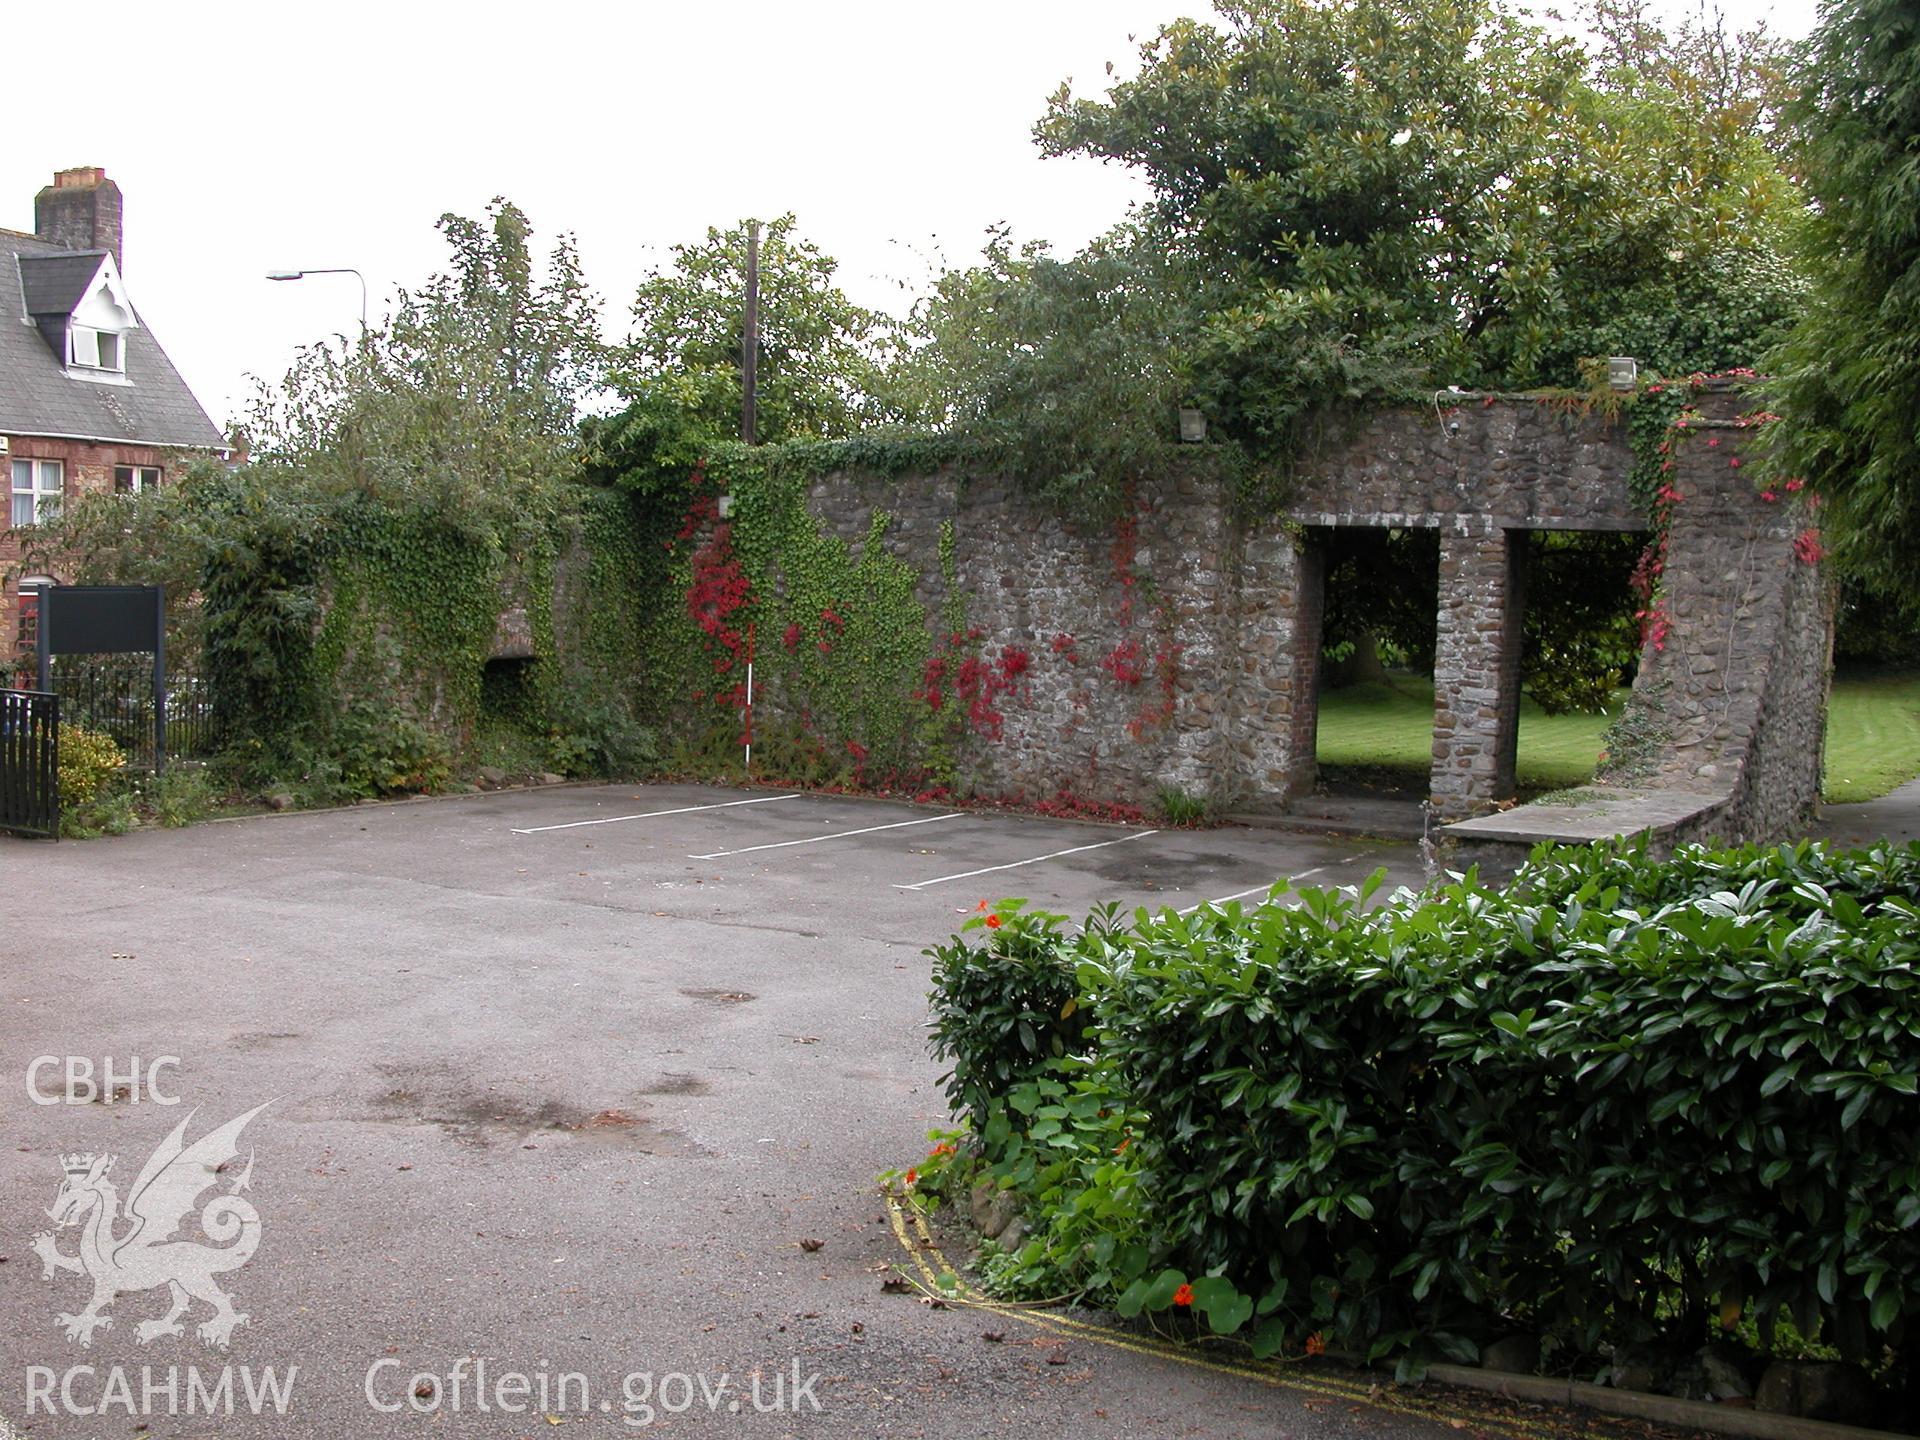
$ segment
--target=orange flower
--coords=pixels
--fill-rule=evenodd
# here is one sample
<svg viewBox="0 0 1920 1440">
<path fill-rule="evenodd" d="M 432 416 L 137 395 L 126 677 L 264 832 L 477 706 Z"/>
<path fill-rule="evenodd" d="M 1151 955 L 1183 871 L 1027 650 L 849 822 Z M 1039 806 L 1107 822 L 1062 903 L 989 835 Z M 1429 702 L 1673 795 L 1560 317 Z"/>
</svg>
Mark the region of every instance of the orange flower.
<svg viewBox="0 0 1920 1440">
<path fill-rule="evenodd" d="M 1124 1153 L 1129 1148 L 1131 1141 L 1131 1136 L 1127 1135 L 1114 1150 L 1116 1154 Z"/>
<path fill-rule="evenodd" d="M 928 1159 L 935 1159 L 947 1155 L 956 1154 L 956 1148 L 951 1142 L 943 1142 L 936 1145 L 929 1155 Z"/>
<path fill-rule="evenodd" d="M 1326 1349 L 1326 1345 L 1321 1332 L 1314 1332 L 1306 1338 L 1304 1345 L 1306 1356 L 1316 1356 L 1324 1354 Z"/>
<path fill-rule="evenodd" d="M 917 1168 L 909 1168 L 905 1174 L 904 1181 L 905 1185 L 910 1188 L 917 1184 L 918 1176 Z"/>
<path fill-rule="evenodd" d="M 985 923 L 988 928 L 993 929 L 1000 928 L 1002 921 L 1000 916 L 996 914 L 991 914 L 986 917 Z"/>
<path fill-rule="evenodd" d="M 1172 1298 L 1172 1303 L 1178 1307 L 1188 1307 L 1192 1305 L 1194 1300 L 1194 1293 L 1190 1284 L 1182 1283 L 1176 1290 Z"/>
<path fill-rule="evenodd" d="M 976 907 L 976 911 L 985 911 L 988 907 L 988 903 L 983 897 L 978 903 Z"/>
</svg>

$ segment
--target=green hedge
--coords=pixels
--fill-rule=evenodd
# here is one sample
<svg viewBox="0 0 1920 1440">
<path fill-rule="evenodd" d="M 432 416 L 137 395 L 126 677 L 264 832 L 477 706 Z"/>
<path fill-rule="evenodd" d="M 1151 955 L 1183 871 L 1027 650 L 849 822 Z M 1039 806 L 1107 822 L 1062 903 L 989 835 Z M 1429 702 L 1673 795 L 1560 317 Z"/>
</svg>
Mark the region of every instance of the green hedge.
<svg viewBox="0 0 1920 1440">
<path fill-rule="evenodd" d="M 1215 1330 L 1247 1330 L 1265 1352 L 1309 1336 L 1418 1369 L 1429 1357 L 1473 1358 L 1481 1344 L 1518 1329 L 1538 1334 L 1557 1369 L 1627 1344 L 1701 1345 L 1716 1331 L 1768 1334 L 1777 1318 L 1867 1364 L 1910 1369 L 1920 1330 L 1920 908 L 1920 846 L 1843 854 L 1811 846 L 1684 853 L 1669 863 L 1602 848 L 1542 851 L 1505 892 L 1468 882 L 1367 910 L 1364 895 L 1305 891 L 1298 904 L 1138 915 L 1131 930 L 1067 935 L 1058 919 L 1005 908 L 984 949 L 956 940 L 936 950 L 935 1049 L 955 1066 L 948 1093 L 970 1118 L 985 1165 L 1029 1196 L 1034 1236 L 998 1266 L 1001 1280 L 1034 1293 L 1078 1290 L 1127 1311 L 1169 1307 L 1179 1285 Z M 1069 1091 L 1111 1097 L 1083 1124 L 1069 1112 L 1039 1140 L 1057 1156 L 1064 1131 L 1110 1150 L 1112 1114 L 1131 1117 L 1123 1205 L 1088 1166 L 1032 1189 L 1036 1088 L 1050 1077 Z M 1104 1262 L 1086 1214 L 1113 1215 Z"/>
</svg>

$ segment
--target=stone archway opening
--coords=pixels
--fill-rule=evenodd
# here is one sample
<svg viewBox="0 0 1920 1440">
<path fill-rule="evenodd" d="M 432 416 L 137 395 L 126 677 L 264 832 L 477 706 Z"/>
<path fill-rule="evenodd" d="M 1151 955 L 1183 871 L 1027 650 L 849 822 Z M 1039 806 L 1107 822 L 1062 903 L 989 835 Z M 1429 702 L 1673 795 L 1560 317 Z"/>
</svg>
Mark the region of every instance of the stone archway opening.
<svg viewBox="0 0 1920 1440">
<path fill-rule="evenodd" d="M 1319 647 L 1311 702 L 1314 783 L 1332 793 L 1399 798 L 1414 803 L 1426 795 L 1430 753 L 1431 679 L 1435 652 L 1439 535 L 1434 525 L 1402 524 L 1335 525 L 1311 529 L 1308 543 L 1318 548 L 1321 589 Z"/>
<path fill-rule="evenodd" d="M 1650 539 L 1645 531 L 1587 531 L 1538 529 L 1528 532 L 1520 623 L 1523 632 L 1520 683 L 1522 695 L 1517 743 L 1517 797 L 1527 799 L 1584 786 L 1593 778 L 1607 729 L 1621 714 L 1641 660 L 1640 610 L 1648 600 L 1633 587 Z"/>
<path fill-rule="evenodd" d="M 1308 527 L 1301 542 L 1302 626 L 1296 641 L 1302 737 L 1293 795 L 1432 802 L 1443 815 L 1498 809 L 1529 793 L 1581 785 L 1591 778 L 1604 727 L 1619 708 L 1639 657 L 1630 578 L 1646 540 L 1640 532 L 1412 523 L 1347 523 Z"/>
</svg>

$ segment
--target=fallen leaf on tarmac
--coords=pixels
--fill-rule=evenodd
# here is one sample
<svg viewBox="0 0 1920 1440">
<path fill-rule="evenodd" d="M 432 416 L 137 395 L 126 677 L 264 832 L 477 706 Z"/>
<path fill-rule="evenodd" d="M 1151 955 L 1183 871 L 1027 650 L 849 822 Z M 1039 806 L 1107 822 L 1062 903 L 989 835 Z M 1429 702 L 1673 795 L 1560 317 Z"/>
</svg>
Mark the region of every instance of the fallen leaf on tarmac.
<svg viewBox="0 0 1920 1440">
<path fill-rule="evenodd" d="M 1459 1418 L 1454 1418 L 1447 1421 L 1450 1427 L 1457 1430 L 1462 1430 L 1468 1428 L 1468 1422 Z"/>
<path fill-rule="evenodd" d="M 1051 1366 L 1063 1366 L 1067 1364 L 1069 1359 L 1067 1352 L 1063 1349 L 1057 1349 L 1050 1352 L 1046 1358 L 1046 1363 Z"/>
<path fill-rule="evenodd" d="M 904 1293 L 910 1290 L 911 1286 L 905 1277 L 897 1274 L 891 1274 L 884 1277 L 881 1284 L 881 1290 L 886 1293 Z"/>
<path fill-rule="evenodd" d="M 818 1239 L 804 1238 L 798 1242 L 800 1249 L 809 1253 L 816 1252 L 823 1248 L 824 1242 Z"/>
<path fill-rule="evenodd" d="M 852 1334 L 857 1336 L 864 1334 L 864 1323 L 856 1321 L 852 1323 L 851 1330 Z"/>
<path fill-rule="evenodd" d="M 1005 1337 L 1005 1333 L 1001 1331 L 986 1331 L 982 1333 L 981 1338 L 985 1341 L 992 1343 L 1000 1343 L 1004 1341 Z"/>
<path fill-rule="evenodd" d="M 933 1309 L 945 1309 L 949 1307 L 946 1301 L 936 1296 L 921 1296 L 921 1303 Z"/>
</svg>

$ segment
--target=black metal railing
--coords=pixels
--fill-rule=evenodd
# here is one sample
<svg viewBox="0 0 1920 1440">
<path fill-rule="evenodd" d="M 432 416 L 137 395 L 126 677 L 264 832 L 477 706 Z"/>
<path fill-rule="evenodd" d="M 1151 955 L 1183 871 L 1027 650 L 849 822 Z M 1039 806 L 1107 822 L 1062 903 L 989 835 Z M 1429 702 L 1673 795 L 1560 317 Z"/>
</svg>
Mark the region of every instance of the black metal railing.
<svg viewBox="0 0 1920 1440">
<path fill-rule="evenodd" d="M 60 697 L 62 722 L 108 735 L 120 748 L 130 769 L 155 769 L 152 657 L 141 653 L 116 654 L 55 656 L 50 667 L 50 689 Z M 168 667 L 166 708 L 166 759 L 205 758 L 219 748 L 205 682 L 193 669 Z"/>
<path fill-rule="evenodd" d="M 57 839 L 59 831 L 58 755 L 59 701 L 56 695 L 46 692 L 0 689 L 0 831 Z"/>
</svg>

